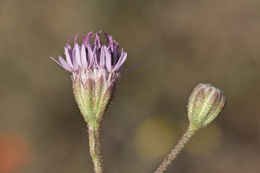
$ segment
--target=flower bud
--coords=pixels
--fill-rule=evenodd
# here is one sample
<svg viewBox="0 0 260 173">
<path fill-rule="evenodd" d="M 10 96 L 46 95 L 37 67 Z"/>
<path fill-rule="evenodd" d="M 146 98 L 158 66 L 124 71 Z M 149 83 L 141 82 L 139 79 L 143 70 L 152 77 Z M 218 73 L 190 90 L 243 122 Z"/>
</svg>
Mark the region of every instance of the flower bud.
<svg viewBox="0 0 260 173">
<path fill-rule="evenodd" d="M 189 99 L 188 108 L 188 114 L 189 120 L 191 124 L 192 125 L 197 128 L 204 127 L 206 126 L 214 120 L 221 111 L 222 110 L 225 103 L 226 98 L 224 95 L 223 91 L 217 88 L 210 84 L 200 84 L 195 87 Z"/>
</svg>

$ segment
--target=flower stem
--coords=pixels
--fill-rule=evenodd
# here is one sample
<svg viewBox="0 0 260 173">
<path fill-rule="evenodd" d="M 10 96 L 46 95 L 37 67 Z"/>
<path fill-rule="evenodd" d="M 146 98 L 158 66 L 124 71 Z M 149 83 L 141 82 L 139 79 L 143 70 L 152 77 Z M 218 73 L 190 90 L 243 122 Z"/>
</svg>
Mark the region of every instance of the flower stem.
<svg viewBox="0 0 260 173">
<path fill-rule="evenodd" d="M 102 158 L 100 152 L 100 130 L 99 126 L 93 126 L 90 124 L 88 124 L 89 142 L 90 151 L 90 155 L 91 155 L 94 166 L 95 173 L 103 173 L 102 162 Z"/>
<path fill-rule="evenodd" d="M 177 144 L 170 152 L 165 158 L 161 164 L 157 169 L 155 172 L 156 173 L 163 173 L 171 163 L 172 163 L 179 153 L 189 141 L 198 129 L 194 126 L 190 124 L 188 128 L 184 134 L 178 142 Z"/>
</svg>

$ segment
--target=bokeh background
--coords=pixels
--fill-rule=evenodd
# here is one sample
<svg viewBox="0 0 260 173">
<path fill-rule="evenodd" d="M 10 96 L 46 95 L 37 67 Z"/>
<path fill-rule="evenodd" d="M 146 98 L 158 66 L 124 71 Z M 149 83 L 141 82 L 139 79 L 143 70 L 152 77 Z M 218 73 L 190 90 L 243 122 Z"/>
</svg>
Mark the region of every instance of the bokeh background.
<svg viewBox="0 0 260 173">
<path fill-rule="evenodd" d="M 0 145 L 0 173 L 93 173 L 92 165 L 89 155 L 87 133 L 84 122 L 74 101 L 71 86 L 70 74 L 66 72 L 48 57 L 63 55 L 63 46 L 70 35 L 102 30 L 111 34 L 129 54 L 124 69 L 140 64 L 136 68 L 123 74 L 112 106 L 104 121 L 102 129 L 102 144 L 105 172 L 116 173 L 151 173 L 159 164 L 168 151 L 172 148 L 187 126 L 186 107 L 189 95 L 197 83 L 211 83 L 224 90 L 227 97 L 227 103 L 224 110 L 213 124 L 199 132 L 167 172 L 198 173 L 258 173 L 260 169 L 260 89 L 260 0 L 214 0 L 210 1 L 200 0 L 46 0 L 0 0 Z"/>
</svg>

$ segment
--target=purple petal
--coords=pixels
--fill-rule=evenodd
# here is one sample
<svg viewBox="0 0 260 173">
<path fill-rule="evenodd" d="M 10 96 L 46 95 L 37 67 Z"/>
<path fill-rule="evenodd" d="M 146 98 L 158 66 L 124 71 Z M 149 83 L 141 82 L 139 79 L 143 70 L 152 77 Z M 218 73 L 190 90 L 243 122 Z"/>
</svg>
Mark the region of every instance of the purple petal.
<svg viewBox="0 0 260 173">
<path fill-rule="evenodd" d="M 86 53 L 86 49 L 84 45 L 85 44 L 82 44 L 81 49 L 81 56 L 82 66 L 86 69 L 88 67 L 88 63 Z"/>
<path fill-rule="evenodd" d="M 116 65 L 114 67 L 112 71 L 113 72 L 117 71 L 121 68 L 127 57 L 127 53 L 125 52 L 124 51 L 122 55 L 121 53 L 121 56 L 118 61 Z"/>
<path fill-rule="evenodd" d="M 105 48 L 106 63 L 106 67 L 109 72 L 113 71 L 112 70 L 111 57 L 111 55 L 108 48 Z"/>
<path fill-rule="evenodd" d="M 99 67 L 104 68 L 105 66 L 105 46 L 102 46 L 101 49 L 100 54 L 100 58 Z"/>
<path fill-rule="evenodd" d="M 74 54 L 76 62 L 79 66 L 80 68 L 82 66 L 81 62 L 80 49 L 78 43 L 75 43 L 74 46 Z"/>
<path fill-rule="evenodd" d="M 113 40 L 112 36 L 111 36 L 106 33 L 104 33 L 105 39 L 108 45 L 108 47 L 110 47 L 113 52 Z"/>
<path fill-rule="evenodd" d="M 107 37 L 109 38 L 109 45 L 112 51 L 114 50 L 113 40 L 112 36 Z"/>
<path fill-rule="evenodd" d="M 75 54 L 75 48 L 73 49 L 71 54 L 73 55 L 71 55 L 72 59 L 71 57 L 73 65 L 73 70 L 78 70 L 79 65 L 78 65 Z"/>
<path fill-rule="evenodd" d="M 113 65 L 115 65 L 119 58 L 120 57 L 119 52 L 119 45 L 117 44 L 115 44 L 113 54 Z"/>
<path fill-rule="evenodd" d="M 99 52 L 99 48 L 95 47 L 93 52 L 94 64 L 94 68 L 97 68 L 99 65 L 99 57 L 100 59 L 99 55 L 100 53 Z"/>
<path fill-rule="evenodd" d="M 51 59 L 61 66 L 62 66 L 55 58 L 51 57 L 50 56 Z"/>
<path fill-rule="evenodd" d="M 73 70 L 72 69 L 64 59 L 60 56 L 58 58 L 61 66 L 68 71 L 72 72 Z"/>
<path fill-rule="evenodd" d="M 108 33 L 104 33 L 104 37 L 106 42 L 108 43 L 106 44 L 109 44 L 109 40 L 108 35 L 109 37 Z"/>
<path fill-rule="evenodd" d="M 113 40 L 114 44 L 115 44 L 119 45 L 117 41 L 115 40 Z"/>
<path fill-rule="evenodd" d="M 90 32 L 86 35 L 87 41 L 90 41 L 94 34 L 93 32 Z"/>
<path fill-rule="evenodd" d="M 69 47 L 64 47 L 64 52 L 66 59 L 67 63 L 69 64 L 72 69 L 73 67 L 73 65 L 71 59 L 72 58 L 69 53 L 68 48 Z"/>
<path fill-rule="evenodd" d="M 101 42 L 99 37 L 99 33 L 96 33 L 95 44 L 94 42 L 95 46 L 97 46 L 99 49 L 101 46 Z"/>
<path fill-rule="evenodd" d="M 78 37 L 79 35 L 78 32 L 75 36 L 74 40 L 74 44 L 77 43 Z"/>
<path fill-rule="evenodd" d="M 84 42 L 85 47 L 87 47 L 87 45 L 90 45 L 90 41 L 94 34 L 92 33 L 94 32 L 90 32 L 88 33 L 84 36 L 82 38 L 83 44 Z"/>
<path fill-rule="evenodd" d="M 92 47 L 91 49 L 90 45 L 88 45 L 86 46 L 87 50 L 87 54 L 88 58 L 87 59 L 89 63 L 88 65 L 89 67 L 92 60 Z"/>
<path fill-rule="evenodd" d="M 92 68 L 94 66 L 95 62 L 95 56 L 96 46 L 93 51 L 92 51 L 90 47 L 88 45 L 88 50 L 89 64 L 89 68 Z"/>
<path fill-rule="evenodd" d="M 115 40 L 111 40 L 113 41 L 113 45 L 114 47 L 119 46 L 118 42 Z M 112 36 L 111 37 L 112 39 Z"/>
</svg>

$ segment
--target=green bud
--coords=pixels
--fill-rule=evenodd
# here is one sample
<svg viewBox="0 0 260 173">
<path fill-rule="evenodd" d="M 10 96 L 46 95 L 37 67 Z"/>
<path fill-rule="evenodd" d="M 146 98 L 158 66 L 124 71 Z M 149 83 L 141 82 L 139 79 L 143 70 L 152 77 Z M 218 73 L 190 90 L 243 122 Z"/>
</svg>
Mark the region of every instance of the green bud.
<svg viewBox="0 0 260 173">
<path fill-rule="evenodd" d="M 91 71 L 93 70 L 84 71 L 82 72 L 77 75 L 73 76 L 73 90 L 75 99 L 83 116 L 85 120 L 89 125 L 94 126 L 100 121 L 101 121 L 111 101 L 118 78 L 118 76 L 113 76 L 107 73 L 105 70 L 101 69 L 94 69 L 96 70 Z"/>
<path fill-rule="evenodd" d="M 192 125 L 197 128 L 204 127 L 206 126 L 214 120 L 221 111 L 223 109 L 225 102 L 226 98 L 224 95 L 223 91 L 217 88 L 210 84 L 200 84 L 195 87 L 189 99 L 188 108 L 188 114 L 189 120 L 191 124 Z"/>
</svg>

